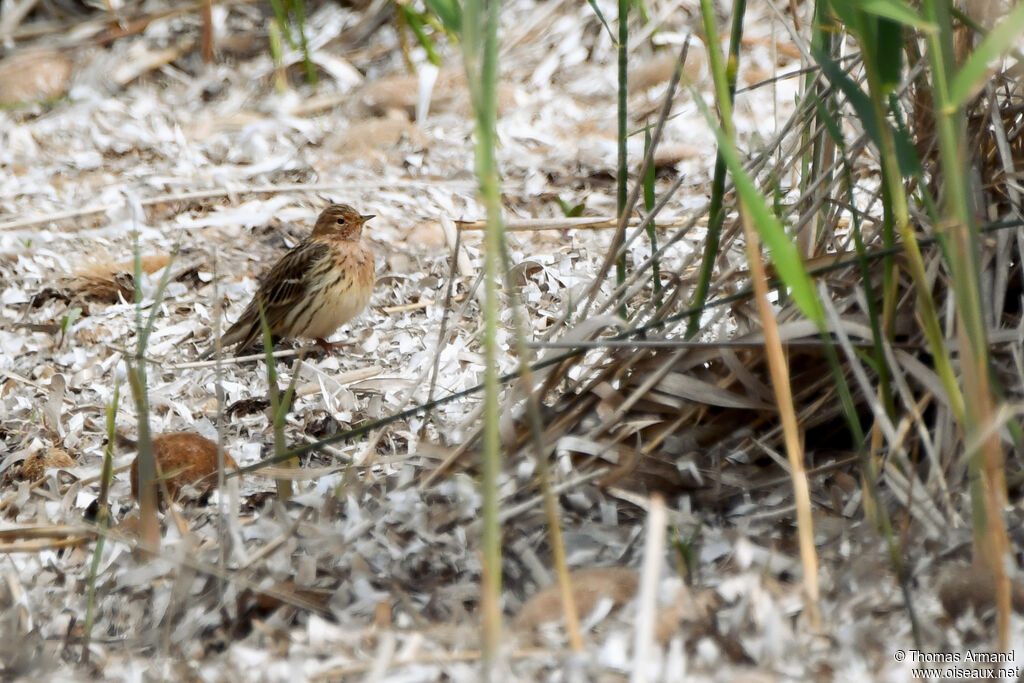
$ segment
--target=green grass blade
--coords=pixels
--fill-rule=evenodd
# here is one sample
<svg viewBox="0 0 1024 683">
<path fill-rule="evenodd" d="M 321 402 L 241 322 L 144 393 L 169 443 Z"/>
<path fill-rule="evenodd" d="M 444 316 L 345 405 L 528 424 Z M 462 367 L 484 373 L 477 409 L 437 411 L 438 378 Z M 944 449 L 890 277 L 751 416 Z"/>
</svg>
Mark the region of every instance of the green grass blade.
<svg viewBox="0 0 1024 683">
<path fill-rule="evenodd" d="M 715 134 L 723 160 L 733 178 L 736 189 L 750 213 L 758 232 L 768 249 L 777 273 L 788 289 L 794 302 L 805 316 L 821 328 L 825 327 L 825 314 L 813 285 L 795 245 L 758 190 L 753 180 L 744 169 L 734 145 L 715 120 L 713 114 L 696 91 L 693 91 L 694 100 Z"/>
<path fill-rule="evenodd" d="M 1014 45 L 1024 33 L 1024 3 L 1018 3 L 989 33 L 972 53 L 951 81 L 947 106 L 958 107 L 965 105 L 975 92 L 983 86 L 987 79 L 989 65 Z"/>
<path fill-rule="evenodd" d="M 271 419 L 274 438 L 274 448 L 275 458 L 281 458 L 282 465 L 289 466 L 298 466 L 298 457 L 285 458 L 281 455 L 287 452 L 287 445 L 284 433 L 284 418 L 287 412 L 291 394 L 287 393 L 284 397 L 280 394 L 278 384 L 278 375 L 275 359 L 273 355 L 273 335 L 265 315 L 265 310 L 262 301 L 257 300 L 258 305 L 267 372 L 268 400 L 271 410 Z M 278 494 L 281 500 L 291 499 L 293 492 L 291 480 L 286 478 L 278 478 L 276 482 Z"/>
<path fill-rule="evenodd" d="M 303 57 L 303 61 L 307 82 L 311 85 L 316 86 L 318 79 L 316 68 L 311 58 L 306 31 L 306 21 L 304 0 L 291 0 L 292 11 L 295 17 L 295 21 L 299 35 L 299 41 Z"/>
<path fill-rule="evenodd" d="M 600 8 L 595 0 L 588 0 L 588 2 L 607 32 L 613 43 L 613 44 L 617 45 L 617 39 L 615 33 L 609 25 Z"/>
<path fill-rule="evenodd" d="M 865 14 L 891 20 L 898 23 L 915 28 L 925 34 L 934 32 L 938 29 L 935 24 L 926 20 L 910 5 L 900 0 L 832 0 L 832 7 L 841 18 L 848 24 L 853 23 L 851 16 L 854 12 L 861 12 Z"/>
<path fill-rule="evenodd" d="M 881 126 L 885 125 L 892 131 L 900 174 L 905 177 L 919 175 L 923 172 L 913 142 L 906 133 L 892 128 L 887 121 L 880 123 L 874 105 L 869 97 L 843 70 L 839 65 L 826 54 L 818 50 L 812 50 L 814 57 L 830 82 L 844 94 L 864 129 L 878 149 L 884 149 L 882 138 Z"/>
<path fill-rule="evenodd" d="M 463 19 L 462 8 L 456 0 L 423 0 L 427 9 L 439 18 L 446 31 L 454 35 L 460 35 L 462 31 Z"/>
<path fill-rule="evenodd" d="M 629 0 L 619 0 L 618 5 L 617 78 L 617 189 L 616 198 L 617 214 L 620 224 L 624 224 L 628 190 L 628 150 L 627 146 L 628 126 L 628 20 Z M 624 283 L 626 276 L 626 256 L 624 252 L 616 262 L 616 282 L 620 286 Z M 617 230 L 616 235 L 617 239 L 612 242 L 610 249 L 613 253 L 618 250 L 624 236 Z M 620 315 L 624 320 L 629 315 L 625 301 L 620 308 Z"/>
<path fill-rule="evenodd" d="M 103 532 L 109 525 L 109 516 L 108 493 L 113 474 L 113 462 L 116 439 L 116 419 L 119 397 L 120 383 L 115 383 L 112 400 L 106 407 L 106 429 L 107 441 L 105 445 L 101 472 L 96 521 L 96 526 L 100 529 L 89 570 L 86 614 L 83 632 L 83 662 L 89 663 L 89 644 L 95 619 L 96 582 L 106 537 Z"/>
<path fill-rule="evenodd" d="M 480 611 L 483 636 L 482 677 L 488 681 L 497 675 L 501 636 L 501 541 L 497 479 L 500 469 L 499 398 L 497 334 L 500 302 L 498 288 L 502 247 L 504 236 L 501 212 L 501 195 L 495 150 L 497 138 L 498 28 L 500 6 L 499 0 L 465 0 L 463 20 L 463 59 L 476 121 L 476 169 L 480 194 L 487 211 L 487 228 L 485 236 L 485 293 L 483 342 L 485 359 L 484 383 L 485 389 L 483 417 L 484 429 L 481 477 L 482 509 L 482 559 Z"/>
<path fill-rule="evenodd" d="M 293 49 L 297 49 L 297 45 L 288 28 L 288 19 L 286 9 L 281 0 L 270 0 L 270 4 L 275 18 L 279 26 L 280 30 L 288 44 Z"/>
<path fill-rule="evenodd" d="M 442 60 L 435 47 L 433 39 L 426 33 L 423 22 L 418 12 L 408 5 L 403 5 L 400 9 L 405 20 L 416 37 L 417 41 L 420 45 L 426 51 L 428 60 L 436 66 L 442 66 Z"/>
<path fill-rule="evenodd" d="M 724 205 L 726 178 L 726 164 L 718 152 L 713 175 L 709 208 L 708 225 L 700 270 L 690 308 L 702 307 L 707 300 L 715 264 L 717 260 L 725 214 Z M 736 85 L 736 76 L 738 72 L 742 34 L 742 26 L 746 5 L 745 0 L 737 0 L 734 6 L 732 29 L 730 35 L 729 58 L 730 68 L 724 70 L 726 80 L 725 87 L 728 94 L 728 104 L 730 108 L 735 97 Z M 689 319 L 685 334 L 686 338 L 691 338 L 699 331 L 700 319 L 696 316 Z M 713 54 L 710 59 L 717 59 Z"/>
<path fill-rule="evenodd" d="M 646 228 L 651 247 L 651 251 L 654 258 L 651 269 L 652 287 L 658 307 L 662 305 L 662 286 L 660 272 L 660 264 L 657 258 L 658 246 L 656 222 L 652 219 Z M 656 202 L 655 193 L 656 170 L 655 165 L 651 162 L 643 179 L 643 191 L 645 208 L 649 213 L 654 207 Z M 649 153 L 652 142 L 650 126 L 644 126 L 645 159 Z"/>
</svg>

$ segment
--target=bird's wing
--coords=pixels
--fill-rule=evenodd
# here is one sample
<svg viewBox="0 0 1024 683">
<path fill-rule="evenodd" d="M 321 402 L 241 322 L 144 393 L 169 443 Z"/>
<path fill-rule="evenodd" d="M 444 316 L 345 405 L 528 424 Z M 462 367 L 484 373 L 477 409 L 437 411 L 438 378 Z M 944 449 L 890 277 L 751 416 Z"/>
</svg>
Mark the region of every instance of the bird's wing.
<svg viewBox="0 0 1024 683">
<path fill-rule="evenodd" d="M 228 329 L 221 342 L 225 346 L 240 342 L 239 351 L 249 348 L 262 339 L 259 307 L 262 302 L 264 314 L 272 334 L 278 335 L 288 332 L 281 329 L 282 322 L 293 307 L 300 304 L 308 287 L 308 273 L 319 263 L 329 257 L 330 250 L 327 244 L 319 241 L 305 241 L 291 250 L 274 265 L 264 278 L 257 292 L 238 320 Z"/>
<path fill-rule="evenodd" d="M 269 321 L 280 319 L 272 315 L 270 311 L 288 311 L 302 299 L 308 287 L 308 275 L 315 266 L 329 257 L 330 250 L 328 245 L 320 241 L 305 241 L 290 251 L 275 264 L 261 283 L 257 296 L 263 303 Z"/>
</svg>

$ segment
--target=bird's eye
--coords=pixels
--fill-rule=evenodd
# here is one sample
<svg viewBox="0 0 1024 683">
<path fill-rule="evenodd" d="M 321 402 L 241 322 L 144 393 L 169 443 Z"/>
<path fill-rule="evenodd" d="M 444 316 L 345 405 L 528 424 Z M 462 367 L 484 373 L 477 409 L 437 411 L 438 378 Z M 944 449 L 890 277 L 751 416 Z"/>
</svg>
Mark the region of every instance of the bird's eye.
<svg viewBox="0 0 1024 683">
<path fill-rule="evenodd" d="M 340 217 L 336 219 L 336 222 L 340 225 L 346 224 L 345 223 L 345 219 L 341 217 Z"/>
</svg>

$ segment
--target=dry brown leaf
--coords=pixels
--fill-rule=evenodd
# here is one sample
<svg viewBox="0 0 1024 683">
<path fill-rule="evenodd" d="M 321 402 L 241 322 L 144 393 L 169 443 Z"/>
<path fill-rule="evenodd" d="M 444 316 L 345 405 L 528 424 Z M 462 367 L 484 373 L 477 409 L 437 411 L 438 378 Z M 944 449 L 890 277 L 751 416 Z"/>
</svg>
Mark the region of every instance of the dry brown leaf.
<svg viewBox="0 0 1024 683">
<path fill-rule="evenodd" d="M 940 582 L 938 590 L 938 596 L 947 614 L 955 618 L 959 616 L 969 608 L 973 608 L 977 614 L 995 608 L 995 588 L 992 572 L 981 567 L 971 566 L 957 568 L 947 572 Z M 1019 613 L 1024 613 L 1024 581 L 1011 580 L 1011 600 L 1014 610 Z"/>
<path fill-rule="evenodd" d="M 394 110 L 404 111 L 409 117 L 414 116 L 419 98 L 419 76 L 400 74 L 367 82 L 356 94 L 356 101 L 368 112 L 379 116 Z M 437 77 L 430 99 L 430 113 L 449 112 L 468 116 L 472 114 L 464 72 L 459 68 L 441 69 Z M 515 105 L 514 91 L 509 85 L 499 84 L 497 102 L 499 115 Z"/>
<path fill-rule="evenodd" d="M 77 463 L 67 452 L 60 448 L 53 447 L 44 452 L 36 453 L 25 460 L 22 466 L 21 473 L 24 478 L 33 481 L 42 478 L 48 470 L 74 467 Z"/>
<path fill-rule="evenodd" d="M 78 296 L 84 299 L 116 303 L 120 297 L 131 301 L 134 291 L 133 273 L 135 265 L 131 262 L 116 262 L 112 260 L 95 257 L 90 257 L 76 270 L 68 284 L 72 296 Z M 144 272 L 151 274 L 166 266 L 170 257 L 166 252 L 142 257 L 141 265 Z"/>
<path fill-rule="evenodd" d="M 268 588 L 258 591 L 244 590 L 239 597 L 239 602 L 244 603 L 252 601 L 254 607 L 264 612 L 268 612 L 284 605 L 303 605 L 310 609 L 323 613 L 327 613 L 327 604 L 334 592 L 330 589 L 300 586 L 291 580 L 285 580 L 274 584 Z"/>
<path fill-rule="evenodd" d="M 679 142 L 681 143 L 666 143 L 661 145 L 655 150 L 654 159 L 655 168 L 661 169 L 668 168 L 685 161 L 696 161 L 703 157 L 705 151 L 698 146 L 692 144 Z"/>
<path fill-rule="evenodd" d="M 633 597 L 637 589 L 638 579 L 634 571 L 626 568 L 618 567 L 598 568 L 572 570 L 569 577 L 577 611 L 581 616 L 591 612 L 602 598 L 610 598 L 617 607 Z M 556 583 L 540 590 L 528 599 L 524 604 L 516 618 L 516 627 L 522 630 L 534 629 L 543 624 L 562 618 L 562 600 L 560 588 Z"/>
<path fill-rule="evenodd" d="M 158 436 L 152 442 L 154 460 L 156 465 L 158 477 L 171 498 L 177 498 L 180 491 L 187 486 L 194 486 L 205 492 L 216 486 L 217 464 L 217 444 L 210 440 L 189 432 L 177 432 Z M 137 456 L 132 463 L 130 472 L 133 497 L 138 498 L 139 461 Z M 229 454 L 224 453 L 224 470 L 237 469 L 237 464 Z"/>
<path fill-rule="evenodd" d="M 408 138 L 415 146 L 425 146 L 429 140 L 427 135 L 400 110 L 395 109 L 389 111 L 384 117 L 364 119 L 353 123 L 329 136 L 324 142 L 325 149 L 333 151 L 344 159 L 377 161 L 381 162 L 386 161 L 386 151 L 400 142 L 404 138 Z"/>
<path fill-rule="evenodd" d="M 120 86 L 124 86 L 144 74 L 169 64 L 191 49 L 195 42 L 193 38 L 184 38 L 167 47 L 155 48 L 151 46 L 143 39 L 138 40 L 129 50 L 128 59 L 121 61 L 111 74 L 112 80 Z"/>
<path fill-rule="evenodd" d="M 706 589 L 699 591 L 695 594 L 689 587 L 681 583 L 674 600 L 665 605 L 660 607 L 656 616 L 655 639 L 663 645 L 668 642 L 672 635 L 679 631 L 681 623 L 704 622 L 710 622 L 713 611 L 717 608 L 720 602 L 720 597 L 715 589 Z"/>
<path fill-rule="evenodd" d="M 59 52 L 48 50 L 31 50 L 4 57 L 0 62 L 0 105 L 13 105 L 48 100 L 63 96 L 66 92 L 71 73 L 71 61 Z"/>
<path fill-rule="evenodd" d="M 636 65 L 629 69 L 627 82 L 631 94 L 643 91 L 669 81 L 676 67 L 678 52 L 673 50 L 660 52 L 646 60 L 635 60 Z M 691 48 L 687 55 L 684 72 L 690 82 L 699 82 L 706 70 L 704 53 L 700 50 L 695 50 Z"/>
</svg>

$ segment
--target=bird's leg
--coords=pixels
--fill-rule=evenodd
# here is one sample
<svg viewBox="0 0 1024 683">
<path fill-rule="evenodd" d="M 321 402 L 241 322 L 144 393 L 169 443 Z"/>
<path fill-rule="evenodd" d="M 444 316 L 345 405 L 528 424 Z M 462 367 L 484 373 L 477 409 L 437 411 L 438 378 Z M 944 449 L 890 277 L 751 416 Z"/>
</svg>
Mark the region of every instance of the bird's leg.
<svg viewBox="0 0 1024 683">
<path fill-rule="evenodd" d="M 315 342 L 323 351 L 325 355 L 332 353 L 343 346 L 344 344 L 327 342 L 324 338 L 317 338 Z"/>
</svg>

